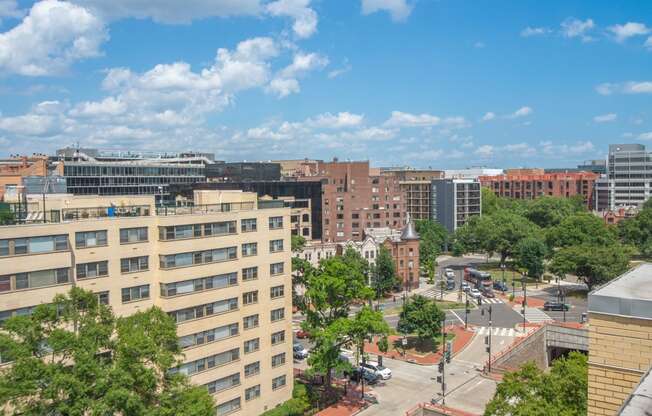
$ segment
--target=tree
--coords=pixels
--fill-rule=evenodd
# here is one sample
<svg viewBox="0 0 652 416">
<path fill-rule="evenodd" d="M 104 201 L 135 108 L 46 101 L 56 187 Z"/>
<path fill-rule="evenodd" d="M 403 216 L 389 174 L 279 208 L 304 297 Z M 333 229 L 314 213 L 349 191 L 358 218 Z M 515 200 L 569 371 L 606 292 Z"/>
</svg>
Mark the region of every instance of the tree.
<svg viewBox="0 0 652 416">
<path fill-rule="evenodd" d="M 572 274 L 584 281 L 590 291 L 595 286 L 605 283 L 623 273 L 629 268 L 629 253 L 627 248 L 617 243 L 607 246 L 598 246 L 587 244 L 573 246 L 562 248 L 554 253 L 550 267 L 550 271 L 555 274 L 561 276 L 568 274 Z"/>
<path fill-rule="evenodd" d="M 306 243 L 306 239 L 302 236 L 298 235 L 291 235 L 291 251 L 295 253 L 300 252 L 302 251 Z"/>
<path fill-rule="evenodd" d="M 420 262 L 428 272 L 428 275 L 431 280 L 434 278 L 435 269 L 437 264 L 437 259 L 448 239 L 448 232 L 442 225 L 435 221 L 429 220 L 416 220 L 415 227 L 420 236 L 419 247 L 419 258 Z"/>
<path fill-rule="evenodd" d="M 6 411 L 9 406 L 13 413 L 32 415 L 54 414 L 63 415 L 99 415 L 118 414 L 162 416 L 182 415 L 201 416 L 214 414 L 214 402 L 204 387 L 188 385 L 187 377 L 167 371 L 179 363 L 181 352 L 176 333 L 176 325 L 166 313 L 155 307 L 127 317 L 116 318 L 109 307 L 99 304 L 95 294 L 75 287 L 67 295 L 56 295 L 52 303 L 37 306 L 31 315 L 10 318 L 5 323 L 0 338 L 0 354 L 12 360 L 12 364 L 0 370 L 0 400 Z"/>
<path fill-rule="evenodd" d="M 359 251 L 356 250 L 352 247 L 347 247 L 342 256 L 342 259 L 345 264 L 350 267 L 353 268 L 363 275 L 368 276 L 370 268 L 368 261 L 364 258 L 362 256 Z"/>
<path fill-rule="evenodd" d="M 571 352 L 567 358 L 562 358 L 555 360 L 549 373 L 541 371 L 531 362 L 522 366 L 520 370 L 506 374 L 501 382 L 497 387 L 494 397 L 487 405 L 485 409 L 485 416 L 517 416 L 552 415 L 573 416 L 587 414 L 588 367 L 587 357 L 579 352 Z"/>
<path fill-rule="evenodd" d="M 612 245 L 617 241 L 615 229 L 607 226 L 602 219 L 597 216 L 590 213 L 583 212 L 575 214 L 565 218 L 557 225 L 547 230 L 546 237 L 546 242 L 550 248 L 557 248 L 583 244 L 588 244 L 598 246 Z"/>
<path fill-rule="evenodd" d="M 11 225 L 15 223 L 15 216 L 13 212 L 1 204 L 0 205 L 0 225 Z"/>
<path fill-rule="evenodd" d="M 583 201 L 583 197 L 578 195 L 570 198 L 546 196 L 540 197 L 533 200 L 528 204 L 525 217 L 542 228 L 549 228 L 557 225 L 565 218 L 577 213 L 586 211 L 586 206 Z"/>
<path fill-rule="evenodd" d="M 410 300 L 404 304 L 399 316 L 399 320 L 397 326 L 397 330 L 402 333 L 417 335 L 419 343 L 423 345 L 425 341 L 430 340 L 434 341 L 441 330 L 441 324 L 445 317 L 445 313 L 439 309 L 435 302 L 427 298 L 420 295 L 415 295 Z"/>
<path fill-rule="evenodd" d="M 528 276 L 540 279 L 544 272 L 544 259 L 547 252 L 547 248 L 543 241 L 535 237 L 527 237 L 520 241 L 517 245 L 515 252 L 515 258 L 517 265 L 527 270 Z"/>
<path fill-rule="evenodd" d="M 396 275 L 395 264 L 388 249 L 384 246 L 381 245 L 377 256 L 376 261 L 372 275 L 371 284 L 378 297 L 379 297 L 389 292 L 399 283 Z"/>
<path fill-rule="evenodd" d="M 618 232 L 623 242 L 635 246 L 641 255 L 648 257 L 652 257 L 652 204 L 648 207 L 644 207 L 635 217 L 626 219 L 622 221 L 618 224 Z M 645 205 L 649 204 L 652 199 L 650 199 Z"/>
<path fill-rule="evenodd" d="M 490 215 L 494 214 L 497 210 L 501 208 L 501 198 L 494 193 L 491 189 L 486 187 L 481 187 L 481 215 Z"/>
</svg>

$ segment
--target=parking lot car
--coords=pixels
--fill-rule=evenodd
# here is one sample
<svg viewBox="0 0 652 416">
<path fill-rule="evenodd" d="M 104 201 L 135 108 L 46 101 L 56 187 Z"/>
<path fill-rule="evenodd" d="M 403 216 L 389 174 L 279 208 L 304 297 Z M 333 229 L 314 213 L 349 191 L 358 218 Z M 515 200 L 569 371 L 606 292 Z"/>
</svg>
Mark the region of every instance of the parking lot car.
<svg viewBox="0 0 652 416">
<path fill-rule="evenodd" d="M 374 374 L 380 377 L 384 380 L 391 378 L 392 374 L 391 370 L 388 368 L 378 364 L 378 363 L 373 361 L 369 361 L 360 365 L 360 367 L 366 371 L 372 372 Z"/>
<path fill-rule="evenodd" d="M 444 272 L 444 276 L 448 279 L 454 279 L 455 277 L 455 273 L 453 269 L 447 268 L 446 268 Z"/>
<path fill-rule="evenodd" d="M 300 339 L 303 339 L 308 337 L 308 333 L 302 329 L 299 329 L 296 333 L 296 337 Z"/>
<path fill-rule="evenodd" d="M 293 346 L 293 358 L 301 360 L 307 358 L 309 354 L 308 351 L 302 344 L 298 343 L 294 343 Z"/>
<path fill-rule="evenodd" d="M 446 290 L 454 290 L 455 288 L 455 281 L 453 280 L 447 280 L 446 283 Z"/>
<path fill-rule="evenodd" d="M 350 380 L 356 382 L 360 382 L 361 377 L 364 378 L 365 383 L 371 385 L 376 384 L 381 378 L 372 372 L 359 369 L 354 369 L 349 375 Z"/>
<path fill-rule="evenodd" d="M 482 292 L 482 296 L 484 296 L 486 298 L 495 298 L 495 295 L 492 290 L 487 290 Z"/>
<path fill-rule="evenodd" d="M 493 284 L 493 289 L 503 291 L 507 291 L 508 289 L 507 285 L 504 282 L 500 281 L 495 281 Z"/>
<path fill-rule="evenodd" d="M 469 285 L 466 281 L 462 281 L 461 283 L 461 287 L 464 292 L 468 292 L 470 290 L 470 286 Z"/>
<path fill-rule="evenodd" d="M 474 288 L 471 288 L 468 292 L 469 294 L 472 298 L 477 299 L 481 297 L 482 295 L 480 291 Z"/>
<path fill-rule="evenodd" d="M 560 302 L 556 302 L 546 301 L 543 306 L 544 311 L 568 311 L 570 308 L 568 304 L 565 304 Z"/>
</svg>

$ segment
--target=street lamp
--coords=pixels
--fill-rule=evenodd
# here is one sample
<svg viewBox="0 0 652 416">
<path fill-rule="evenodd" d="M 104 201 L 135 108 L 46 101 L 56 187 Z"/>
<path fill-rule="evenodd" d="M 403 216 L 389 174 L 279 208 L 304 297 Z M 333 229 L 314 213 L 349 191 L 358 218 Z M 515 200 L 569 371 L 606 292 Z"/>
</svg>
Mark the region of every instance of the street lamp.
<svg viewBox="0 0 652 416">
<path fill-rule="evenodd" d="M 505 272 L 506 266 L 504 263 L 500 266 L 502 270 L 502 283 L 503 283 L 502 288 L 503 296 L 505 292 L 506 283 L 505 276 Z"/>
</svg>

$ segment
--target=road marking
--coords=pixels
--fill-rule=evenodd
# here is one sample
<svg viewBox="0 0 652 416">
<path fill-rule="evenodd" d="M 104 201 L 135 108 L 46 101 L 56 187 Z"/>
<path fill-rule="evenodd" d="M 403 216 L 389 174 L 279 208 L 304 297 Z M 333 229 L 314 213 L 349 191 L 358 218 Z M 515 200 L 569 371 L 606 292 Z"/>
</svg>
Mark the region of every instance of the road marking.
<svg viewBox="0 0 652 416">
<path fill-rule="evenodd" d="M 464 320 L 461 319 L 454 310 L 450 310 L 451 313 L 462 323 L 464 323 Z"/>
</svg>

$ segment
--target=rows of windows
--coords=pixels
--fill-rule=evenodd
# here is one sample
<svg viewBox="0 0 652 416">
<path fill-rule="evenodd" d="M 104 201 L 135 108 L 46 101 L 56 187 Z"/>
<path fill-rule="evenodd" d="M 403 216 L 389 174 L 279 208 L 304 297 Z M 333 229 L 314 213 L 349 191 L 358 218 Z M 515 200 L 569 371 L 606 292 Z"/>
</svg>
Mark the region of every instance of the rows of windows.
<svg viewBox="0 0 652 416">
<path fill-rule="evenodd" d="M 224 352 L 200 359 L 182 364 L 179 366 L 170 370 L 171 373 L 179 373 L 187 375 L 191 375 L 203 371 L 235 361 L 239 360 L 239 348 L 235 348 Z"/>
<path fill-rule="evenodd" d="M 225 274 L 195 279 L 193 279 L 165 284 L 161 284 L 161 296 L 166 297 L 196 292 L 213 289 L 229 287 L 237 285 L 238 283 L 237 272 Z"/>
<path fill-rule="evenodd" d="M 236 386 L 240 385 L 240 373 L 235 373 L 233 374 L 210 382 L 204 385 L 210 394 L 214 394 L 228 389 Z"/>
<path fill-rule="evenodd" d="M 143 285 L 121 289 L 121 294 L 122 302 L 128 302 L 132 301 L 149 299 L 150 295 L 150 288 L 149 284 L 147 285 Z"/>
<path fill-rule="evenodd" d="M 244 343 L 244 353 L 246 354 L 254 352 L 259 350 L 260 346 L 260 339 L 258 338 L 253 338 L 255 339 L 246 340 Z"/>
<path fill-rule="evenodd" d="M 27 238 L 5 239 L 0 240 L 0 256 L 4 256 L 28 254 L 34 254 L 68 250 L 68 235 L 52 235 L 54 236 L 31 237 Z"/>
<path fill-rule="evenodd" d="M 97 262 L 94 262 L 78 264 L 76 266 L 76 276 L 78 279 L 91 278 L 103 277 L 108 275 L 108 261 L 101 261 Z"/>
<path fill-rule="evenodd" d="M 170 312 L 169 315 L 174 319 L 176 323 L 180 323 L 186 321 L 224 313 L 234 310 L 238 308 L 238 298 L 232 298 L 230 299 L 222 300 L 207 304 L 192 307 Z"/>
<path fill-rule="evenodd" d="M 285 364 L 286 360 L 286 355 L 285 353 L 281 353 L 271 357 L 271 364 L 272 368 L 276 368 L 277 367 Z"/>
<path fill-rule="evenodd" d="M 283 330 L 271 334 L 271 343 L 272 345 L 276 345 L 285 342 L 285 331 Z"/>
<path fill-rule="evenodd" d="M 0 276 L 0 292 L 6 292 L 14 290 L 18 290 L 42 287 L 68 283 L 70 282 L 70 268 L 59 268 L 57 269 L 52 269 L 6 275 Z"/>
<path fill-rule="evenodd" d="M 159 227 L 159 240 L 170 240 L 195 238 L 233 234 L 236 233 L 236 221 L 225 221 L 221 222 L 199 224 L 179 225 L 175 226 Z"/>
<path fill-rule="evenodd" d="M 247 305 L 254 304 L 258 303 L 258 291 L 256 290 L 257 291 L 252 291 L 243 293 L 242 297 L 243 299 L 243 305 Z"/>
<path fill-rule="evenodd" d="M 236 259 L 237 255 L 237 247 L 228 247 L 217 249 L 200 251 L 183 253 L 171 255 L 160 255 L 160 268 L 165 269 L 211 263 L 229 260 Z"/>
<path fill-rule="evenodd" d="M 260 363 L 261 362 L 258 361 L 245 365 L 244 370 L 244 374 L 245 378 L 250 377 L 256 375 L 260 373 Z"/>
<path fill-rule="evenodd" d="M 246 330 L 254 328 L 259 326 L 259 317 L 258 313 L 253 315 L 247 316 L 243 318 L 243 328 Z"/>
<path fill-rule="evenodd" d="M 187 348 L 217 341 L 239 335 L 239 323 L 233 323 L 197 333 L 179 337 L 179 343 L 182 348 Z"/>
<path fill-rule="evenodd" d="M 147 227 L 138 227 L 136 228 L 130 228 L 120 229 L 120 243 L 123 244 L 142 242 L 148 241 L 148 231 Z"/>
<path fill-rule="evenodd" d="M 220 404 L 216 408 L 216 416 L 223 416 L 235 412 L 241 408 L 241 401 L 240 397 L 236 398 Z"/>
<path fill-rule="evenodd" d="M 145 271 L 149 269 L 148 256 L 138 256 L 140 257 L 125 258 L 121 259 L 121 273 L 130 273 L 134 272 Z"/>
<path fill-rule="evenodd" d="M 204 168 L 174 167 L 176 166 L 164 167 L 125 166 L 110 166 L 88 165 L 72 165 L 68 164 L 64 166 L 64 176 L 98 176 L 102 177 L 111 176 L 123 177 L 127 176 L 159 176 L 163 177 L 176 176 L 189 176 L 204 177 Z"/>
</svg>

